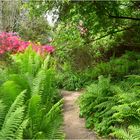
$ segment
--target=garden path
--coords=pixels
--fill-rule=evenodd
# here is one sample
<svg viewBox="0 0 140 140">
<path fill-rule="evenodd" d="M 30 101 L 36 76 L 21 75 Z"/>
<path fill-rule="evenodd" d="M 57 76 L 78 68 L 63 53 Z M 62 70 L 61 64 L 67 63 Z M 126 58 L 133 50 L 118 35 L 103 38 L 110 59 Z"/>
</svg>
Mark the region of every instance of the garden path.
<svg viewBox="0 0 140 140">
<path fill-rule="evenodd" d="M 64 114 L 64 131 L 66 135 L 66 139 L 74 139 L 78 140 L 83 139 L 90 140 L 88 139 L 92 140 L 96 140 L 98 139 L 95 133 L 85 128 L 85 122 L 84 118 L 79 118 L 79 109 L 77 104 L 76 103 L 77 98 L 78 98 L 81 93 L 81 92 L 64 91 L 60 92 L 62 93 L 64 100 L 64 112 L 63 110 Z"/>
</svg>

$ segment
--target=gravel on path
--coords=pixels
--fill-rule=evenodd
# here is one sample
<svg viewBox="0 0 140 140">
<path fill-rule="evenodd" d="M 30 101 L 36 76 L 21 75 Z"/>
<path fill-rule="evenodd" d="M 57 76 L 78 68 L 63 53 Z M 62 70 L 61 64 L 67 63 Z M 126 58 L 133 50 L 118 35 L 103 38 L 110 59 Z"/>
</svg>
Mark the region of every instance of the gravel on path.
<svg viewBox="0 0 140 140">
<path fill-rule="evenodd" d="M 79 118 L 79 108 L 77 104 L 76 103 L 77 98 L 80 96 L 81 92 L 64 91 L 61 91 L 62 94 L 64 99 L 64 106 L 63 110 L 65 111 L 63 111 L 64 117 L 64 131 L 66 135 L 66 139 L 74 139 L 78 140 L 82 139 L 83 140 L 83 139 L 87 140 L 91 139 L 89 140 L 96 140 L 98 139 L 95 133 L 94 132 L 89 130 L 85 128 L 85 119 L 83 118 Z"/>
</svg>

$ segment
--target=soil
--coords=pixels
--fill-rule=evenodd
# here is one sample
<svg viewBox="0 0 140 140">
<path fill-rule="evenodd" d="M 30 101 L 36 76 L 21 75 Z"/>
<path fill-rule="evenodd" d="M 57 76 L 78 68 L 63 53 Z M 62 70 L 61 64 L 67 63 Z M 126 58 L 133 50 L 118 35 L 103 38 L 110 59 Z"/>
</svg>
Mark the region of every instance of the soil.
<svg viewBox="0 0 140 140">
<path fill-rule="evenodd" d="M 79 118 L 79 108 L 76 102 L 76 101 L 80 94 L 81 94 L 83 93 L 79 92 L 63 91 L 62 90 L 62 94 L 64 99 L 64 112 L 63 110 L 64 116 L 64 131 L 66 135 L 66 139 L 74 139 L 78 140 L 83 139 L 89 140 L 89 139 L 93 140 L 97 140 L 98 139 L 95 133 L 94 132 L 89 130 L 85 128 L 85 119 L 83 118 Z"/>
</svg>

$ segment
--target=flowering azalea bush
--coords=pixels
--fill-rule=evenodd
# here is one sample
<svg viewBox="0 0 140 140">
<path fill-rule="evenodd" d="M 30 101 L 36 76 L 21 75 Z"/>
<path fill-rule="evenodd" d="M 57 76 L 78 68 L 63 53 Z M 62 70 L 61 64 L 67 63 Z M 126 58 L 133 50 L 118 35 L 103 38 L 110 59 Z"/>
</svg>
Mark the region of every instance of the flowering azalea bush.
<svg viewBox="0 0 140 140">
<path fill-rule="evenodd" d="M 0 54 L 10 53 L 14 53 L 22 51 L 29 45 L 29 42 L 27 42 L 20 40 L 20 37 L 15 33 L 11 33 L 3 32 L 1 33 L 0 34 Z"/>
<path fill-rule="evenodd" d="M 53 53 L 55 49 L 53 48 L 55 47 L 47 45 L 43 45 L 32 43 L 30 41 L 30 45 L 33 49 L 34 50 L 39 54 L 42 56 L 43 56 L 47 53 Z"/>
<path fill-rule="evenodd" d="M 51 53 L 54 52 L 54 47 L 46 45 L 42 46 L 43 45 L 33 43 L 28 41 L 27 43 L 27 41 L 23 41 L 16 33 L 8 32 L 10 33 L 5 32 L 1 32 L 3 33 L 0 33 L 0 55 L 6 54 L 8 53 L 12 54 L 14 53 L 23 52 L 28 46 L 32 46 L 33 50 L 34 50 L 41 55 L 43 55 L 47 53 Z"/>
</svg>

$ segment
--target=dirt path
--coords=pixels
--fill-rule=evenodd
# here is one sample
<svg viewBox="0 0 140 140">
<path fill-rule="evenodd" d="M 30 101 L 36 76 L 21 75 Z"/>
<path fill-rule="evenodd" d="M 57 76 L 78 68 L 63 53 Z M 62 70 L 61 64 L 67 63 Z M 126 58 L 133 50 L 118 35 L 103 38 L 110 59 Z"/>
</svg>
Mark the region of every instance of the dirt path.
<svg viewBox="0 0 140 140">
<path fill-rule="evenodd" d="M 62 94 L 64 98 L 64 130 L 66 134 L 66 139 L 84 139 L 88 140 L 89 139 L 93 140 L 97 140 L 97 139 L 96 135 L 92 132 L 85 128 L 85 123 L 84 118 L 79 118 L 79 109 L 75 102 L 78 97 L 79 97 L 80 93 L 78 92 L 72 92 L 66 91 L 62 91 Z"/>
</svg>

